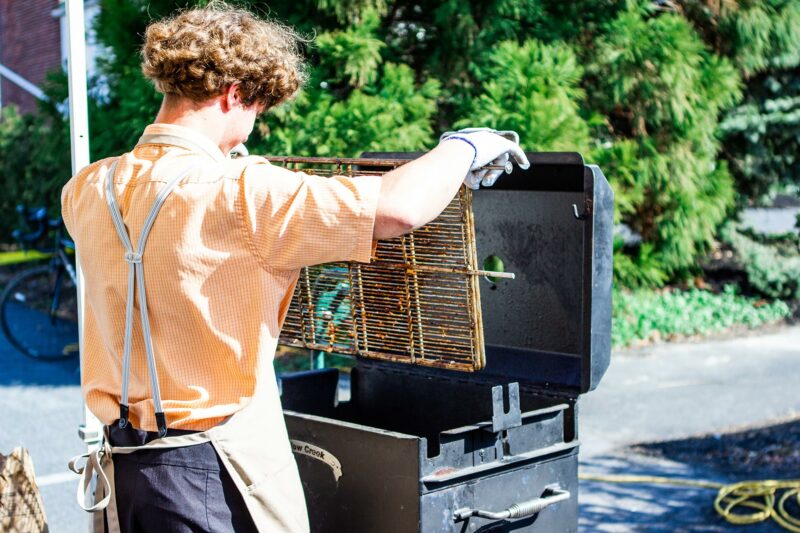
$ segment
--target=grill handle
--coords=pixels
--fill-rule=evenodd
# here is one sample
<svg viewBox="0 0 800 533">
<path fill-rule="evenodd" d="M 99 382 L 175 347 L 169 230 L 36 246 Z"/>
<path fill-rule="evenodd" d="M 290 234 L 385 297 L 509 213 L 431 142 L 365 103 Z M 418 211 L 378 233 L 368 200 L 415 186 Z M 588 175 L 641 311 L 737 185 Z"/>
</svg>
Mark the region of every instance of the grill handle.
<svg viewBox="0 0 800 533">
<path fill-rule="evenodd" d="M 473 516 L 495 520 L 515 519 L 528 517 L 536 514 L 549 506 L 570 499 L 570 494 L 568 490 L 554 489 L 548 489 L 546 492 L 547 496 L 543 496 L 535 499 L 513 504 L 503 511 L 495 512 L 487 511 L 479 509 L 463 508 L 456 510 L 453 517 L 454 521 L 459 521 L 464 520 Z"/>
</svg>

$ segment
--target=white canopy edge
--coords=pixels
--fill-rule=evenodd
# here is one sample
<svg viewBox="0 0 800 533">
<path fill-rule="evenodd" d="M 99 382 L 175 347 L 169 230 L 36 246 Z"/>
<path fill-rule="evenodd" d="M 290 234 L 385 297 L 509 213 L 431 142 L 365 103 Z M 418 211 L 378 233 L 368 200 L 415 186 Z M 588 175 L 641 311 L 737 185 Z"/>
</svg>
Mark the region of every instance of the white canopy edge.
<svg viewBox="0 0 800 533">
<path fill-rule="evenodd" d="M 76 174 L 90 163 L 86 63 L 86 38 L 84 18 L 84 0 L 65 0 L 67 24 L 67 38 L 68 46 L 67 63 L 68 79 L 72 174 Z M 101 423 L 86 407 L 84 398 L 84 424 L 79 433 L 90 448 L 95 447 L 101 433 Z M 84 343 L 84 329 L 83 325 L 85 293 L 84 288 L 84 279 L 78 255 L 77 259 L 78 287 L 78 308 L 79 340 L 81 363 L 81 373 L 83 373 Z"/>
</svg>

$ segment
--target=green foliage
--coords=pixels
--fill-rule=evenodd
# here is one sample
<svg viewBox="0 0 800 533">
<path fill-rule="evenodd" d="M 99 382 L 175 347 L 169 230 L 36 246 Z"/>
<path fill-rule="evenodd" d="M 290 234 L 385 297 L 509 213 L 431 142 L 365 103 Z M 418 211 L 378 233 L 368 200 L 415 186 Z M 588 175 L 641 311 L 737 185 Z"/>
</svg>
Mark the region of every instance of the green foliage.
<svg viewBox="0 0 800 533">
<path fill-rule="evenodd" d="M 317 0 L 317 4 L 319 8 L 333 13 L 340 22 L 357 22 L 364 12 L 380 15 L 385 14 L 387 8 L 387 4 L 386 0 Z"/>
<path fill-rule="evenodd" d="M 615 250 L 613 259 L 614 263 L 614 275 L 616 282 L 625 287 L 654 287 L 663 285 L 667 280 L 667 276 L 659 265 L 658 259 L 654 252 L 652 244 L 643 242 L 636 254 L 628 254 L 619 249 Z"/>
<path fill-rule="evenodd" d="M 345 81 L 354 87 L 362 87 L 376 81 L 379 66 L 381 62 L 381 52 L 385 42 L 375 37 L 374 32 L 378 28 L 380 21 L 377 11 L 365 11 L 362 22 L 343 31 L 328 32 L 321 35 L 316 42 L 321 60 L 319 68 L 328 83 L 340 83 Z"/>
<path fill-rule="evenodd" d="M 725 137 L 724 154 L 736 179 L 739 204 L 744 205 L 751 202 L 760 202 L 777 193 L 789 191 L 796 192 L 800 187 L 800 70 L 794 69 L 772 71 L 749 80 L 746 101 L 726 115 L 720 127 Z"/>
<path fill-rule="evenodd" d="M 1 240 L 10 241 L 10 232 L 20 224 L 15 209 L 16 204 L 24 204 L 30 207 L 44 205 L 49 207 L 51 217 L 60 214 L 60 193 L 65 175 L 69 175 L 70 163 L 70 143 L 68 127 L 57 110 L 51 104 L 41 104 L 39 115 L 20 115 L 14 106 L 3 107 L 0 117 L 0 191 L 0 222 Z"/>
<path fill-rule="evenodd" d="M 727 286 L 720 295 L 709 291 L 694 289 L 686 291 L 656 291 L 648 290 L 626 291 L 614 291 L 613 300 L 612 345 L 617 348 L 655 341 L 722 332 L 735 327 L 753 328 L 783 320 L 791 314 L 788 305 L 782 301 L 768 302 L 738 295 L 734 286 Z"/>
<path fill-rule="evenodd" d="M 792 300 L 800 300 L 800 247 L 796 239 L 790 239 L 782 246 L 778 246 L 774 243 L 759 242 L 754 236 L 737 231 L 733 226 L 727 226 L 722 232 L 722 238 L 732 246 L 745 269 L 749 283 L 761 293 L 768 297 Z"/>
<path fill-rule="evenodd" d="M 590 92 L 595 107 L 607 115 L 607 130 L 600 133 L 607 140 L 592 155 L 614 182 L 619 219 L 642 236 L 643 246 L 630 252 L 630 259 L 617 254 L 617 280 L 626 286 L 656 285 L 690 268 L 711 243 L 718 225 L 724 219 L 733 201 L 732 181 L 726 166 L 718 164 L 716 158 L 719 144 L 714 134 L 720 111 L 734 104 L 739 96 L 739 76 L 728 61 L 711 53 L 686 19 L 674 14 L 649 17 L 641 10 L 625 11 L 609 24 L 605 35 L 598 41 L 590 71 L 598 89 Z"/>
<path fill-rule="evenodd" d="M 718 54 L 728 56 L 743 73 L 747 82 L 744 103 L 729 112 L 721 126 L 724 142 L 723 156 L 728 161 L 737 185 L 739 206 L 762 201 L 775 193 L 797 188 L 800 183 L 800 164 L 796 156 L 800 151 L 800 130 L 798 126 L 800 86 L 800 3 L 796 0 L 750 0 L 751 1 L 720 2 L 700 1 L 684 2 L 684 12 Z"/>
<path fill-rule="evenodd" d="M 734 176 L 745 194 L 759 194 L 798 176 L 797 64 L 800 60 L 800 0 L 680 0 L 656 3 L 644 0 L 247 0 L 235 3 L 294 26 L 307 38 L 310 81 L 296 100 L 264 116 L 248 143 L 252 153 L 355 156 L 364 151 L 404 151 L 431 148 L 441 132 L 456 126 L 487 126 L 518 131 L 527 150 L 576 150 L 602 167 L 616 193 L 616 222 L 626 224 L 643 237 L 640 245 L 616 247 L 615 268 L 618 285 L 658 286 L 691 272 L 734 203 Z M 99 43 L 110 52 L 100 65 L 108 95 L 91 101 L 90 128 L 93 159 L 127 151 L 157 112 L 160 97 L 139 70 L 139 47 L 147 22 L 201 0 L 103 0 L 95 26 Z M 57 112 L 34 119 L 10 119 L 0 126 L 4 140 L 22 136 L 21 130 L 45 137 L 66 127 Z M 70 171 L 64 154 L 57 156 L 56 140 L 45 138 L 30 150 L 48 150 L 49 171 L 64 180 Z M 2 153 L 0 159 L 7 176 L 21 176 L 39 164 L 31 157 Z M 727 135 L 724 158 L 720 158 L 721 134 Z M 744 106 L 734 110 L 745 88 Z M 720 129 L 720 115 L 730 113 Z"/>
<path fill-rule="evenodd" d="M 521 144 L 529 151 L 586 151 L 589 146 L 589 126 L 578 111 L 585 92 L 579 85 L 583 72 L 572 49 L 561 43 L 548 45 L 530 39 L 521 45 L 511 41 L 502 42 L 489 54 L 486 66 L 478 70 L 478 78 L 482 83 L 482 93 L 467 102 L 465 117 L 456 123 L 456 127 L 465 127 L 475 124 L 502 130 L 514 130 L 520 134 Z"/>
<path fill-rule="evenodd" d="M 332 156 L 353 157 L 364 151 L 413 151 L 422 149 L 429 144 L 433 134 L 431 120 L 436 108 L 435 100 L 439 94 L 439 84 L 431 79 L 420 87 L 415 86 L 412 73 L 408 66 L 389 64 L 383 66 L 382 78 L 377 85 L 354 90 L 345 98 L 337 98 L 321 84 L 310 87 L 293 103 L 267 116 L 261 126 L 264 140 L 248 143 L 256 153 L 298 153 L 310 156 Z"/>
</svg>

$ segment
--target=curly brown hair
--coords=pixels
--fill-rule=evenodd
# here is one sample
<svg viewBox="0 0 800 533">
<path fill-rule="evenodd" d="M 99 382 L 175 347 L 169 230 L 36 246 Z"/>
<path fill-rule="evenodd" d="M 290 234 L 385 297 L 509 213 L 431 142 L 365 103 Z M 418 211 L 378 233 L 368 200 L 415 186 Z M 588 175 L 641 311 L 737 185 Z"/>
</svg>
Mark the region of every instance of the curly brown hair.
<svg viewBox="0 0 800 533">
<path fill-rule="evenodd" d="M 142 70 L 145 76 L 153 81 L 157 90 L 168 95 L 178 95 L 200 102 L 219 95 L 233 83 L 239 83 L 239 94 L 246 106 L 257 102 L 269 108 L 286 101 L 299 90 L 306 78 L 303 61 L 298 50 L 299 38 L 293 30 L 278 23 L 259 19 L 249 12 L 231 7 L 223 2 L 215 1 L 205 7 L 186 10 L 172 17 L 151 23 L 146 29 L 144 45 L 142 49 Z"/>
</svg>

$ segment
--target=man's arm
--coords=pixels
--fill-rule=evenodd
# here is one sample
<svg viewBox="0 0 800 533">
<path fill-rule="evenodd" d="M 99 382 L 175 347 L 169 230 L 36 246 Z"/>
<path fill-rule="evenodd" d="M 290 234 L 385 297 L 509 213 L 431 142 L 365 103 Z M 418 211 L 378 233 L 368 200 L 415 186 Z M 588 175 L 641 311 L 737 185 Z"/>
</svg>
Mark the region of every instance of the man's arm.
<svg viewBox="0 0 800 533">
<path fill-rule="evenodd" d="M 421 157 L 385 174 L 382 179 L 373 233 L 373 239 L 385 239 L 402 235 L 426 224 L 438 216 L 452 200 L 462 183 L 470 167 L 475 151 L 468 143 L 456 141 L 442 143 Z"/>
<path fill-rule="evenodd" d="M 381 183 L 373 232 L 373 239 L 391 238 L 404 234 L 429 222 L 438 216 L 452 200 L 462 182 L 468 177 L 467 182 L 470 187 L 477 188 L 481 183 L 485 186 L 491 186 L 503 170 L 486 171 L 485 166 L 493 162 L 502 167 L 512 156 L 522 168 L 529 168 L 529 163 L 518 143 L 505 138 L 488 128 L 471 128 L 449 134 L 437 147 L 418 159 L 385 174 Z"/>
</svg>

